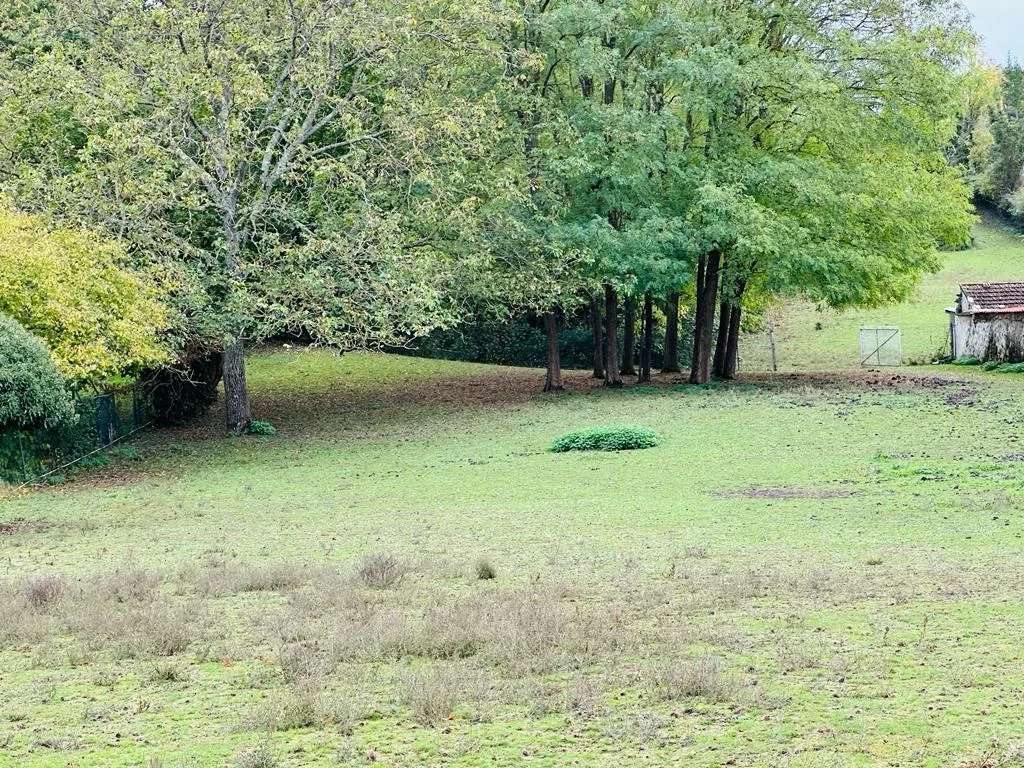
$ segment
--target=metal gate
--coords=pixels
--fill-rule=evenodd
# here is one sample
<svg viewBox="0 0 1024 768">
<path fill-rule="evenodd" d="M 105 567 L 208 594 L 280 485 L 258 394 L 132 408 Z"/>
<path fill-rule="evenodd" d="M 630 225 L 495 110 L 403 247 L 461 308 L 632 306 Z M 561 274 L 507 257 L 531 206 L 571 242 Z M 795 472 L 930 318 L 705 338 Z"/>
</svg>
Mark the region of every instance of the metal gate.
<svg viewBox="0 0 1024 768">
<path fill-rule="evenodd" d="M 901 332 L 898 327 L 862 327 L 859 334 L 860 348 L 860 366 L 897 366 L 902 365 L 902 345 Z"/>
</svg>

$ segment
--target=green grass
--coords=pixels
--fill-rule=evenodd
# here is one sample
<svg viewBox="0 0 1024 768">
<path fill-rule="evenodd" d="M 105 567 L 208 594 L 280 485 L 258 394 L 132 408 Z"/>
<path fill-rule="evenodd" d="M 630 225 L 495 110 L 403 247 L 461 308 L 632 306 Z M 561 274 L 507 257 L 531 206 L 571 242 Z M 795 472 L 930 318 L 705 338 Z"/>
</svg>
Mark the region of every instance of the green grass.
<svg viewBox="0 0 1024 768">
<path fill-rule="evenodd" d="M 1023 378 L 956 366 L 922 370 L 926 377 L 836 373 L 692 388 L 671 377 L 639 390 L 593 391 L 584 373 L 569 373 L 569 393 L 541 396 L 539 372 L 378 355 L 271 349 L 251 359 L 255 413 L 277 427 L 274 435 L 223 439 L 215 413 L 206 425 L 148 435 L 132 444 L 139 454 L 67 485 L 8 497 L 0 507 L 0 766 L 252 766 L 261 747 L 281 766 L 616 766 L 625 764 L 724 766 L 954 766 L 1004 754 L 1020 741 L 1024 709 L 1020 638 L 1024 632 L 1024 517 Z M 642 424 L 660 436 L 655 451 L 551 453 L 548 447 L 560 435 L 605 424 Z M 948 273 L 964 272 L 999 259 L 988 251 L 949 255 Z M 790 322 L 809 340 L 793 344 L 815 368 L 839 362 L 808 358 L 821 341 L 796 314 Z M 923 303 L 890 310 L 907 330 L 931 312 Z M 1004 258 L 1021 260 L 1006 240 Z"/>
<path fill-rule="evenodd" d="M 975 247 L 966 251 L 941 254 L 943 268 L 935 274 L 927 276 L 911 301 L 899 305 L 867 310 L 851 310 L 838 313 L 806 302 L 790 302 L 773 313 L 779 371 L 824 370 L 856 368 L 859 364 L 858 330 L 863 326 L 898 326 L 902 332 L 903 356 L 906 361 L 925 361 L 937 352 L 948 352 L 948 318 L 944 310 L 953 304 L 961 283 L 1007 280 L 1024 280 L 1024 239 L 1018 234 L 988 219 L 976 228 Z M 767 333 L 745 337 L 742 352 L 743 366 L 749 370 L 770 370 L 770 347 Z"/>
</svg>

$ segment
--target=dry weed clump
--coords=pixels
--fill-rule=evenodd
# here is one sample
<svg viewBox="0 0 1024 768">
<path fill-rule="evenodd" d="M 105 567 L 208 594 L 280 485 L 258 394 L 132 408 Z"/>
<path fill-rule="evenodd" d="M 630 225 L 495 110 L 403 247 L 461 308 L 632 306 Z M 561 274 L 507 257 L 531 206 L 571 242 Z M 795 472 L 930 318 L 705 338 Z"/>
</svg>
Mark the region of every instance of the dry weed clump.
<svg viewBox="0 0 1024 768">
<path fill-rule="evenodd" d="M 318 574 L 317 570 L 303 564 L 282 563 L 260 564 L 248 564 L 221 557 L 209 557 L 201 568 L 183 574 L 184 580 L 192 584 L 199 594 L 216 597 L 221 597 L 239 593 L 256 592 L 284 592 L 298 587 L 314 579 Z"/>
<path fill-rule="evenodd" d="M 267 743 L 260 743 L 241 750 L 237 753 L 235 760 L 236 768 L 276 768 L 278 764 L 278 759 Z"/>
<path fill-rule="evenodd" d="M 17 592 L 21 599 L 29 606 L 37 611 L 45 609 L 63 597 L 69 590 L 68 580 L 62 575 L 58 574 L 49 574 L 27 578 L 20 583 Z"/>
<path fill-rule="evenodd" d="M 486 696 L 487 682 L 478 672 L 454 665 L 440 665 L 414 670 L 402 676 L 401 681 L 405 702 L 410 709 L 414 720 L 423 725 L 435 725 L 452 717 L 457 707 L 464 702 L 479 701 Z"/>
<path fill-rule="evenodd" d="M 720 702 L 737 701 L 743 689 L 741 682 L 737 676 L 724 670 L 721 660 L 714 656 L 704 655 L 692 660 L 685 660 L 660 667 L 654 674 L 654 687 L 661 698 L 668 700 L 679 700 L 691 698 L 701 698 L 711 702 Z"/>
<path fill-rule="evenodd" d="M 85 591 L 100 599 L 117 603 L 141 602 L 151 598 L 163 580 L 159 573 L 132 564 L 128 564 L 111 572 L 93 576 L 87 583 Z"/>
<path fill-rule="evenodd" d="M 278 656 L 278 665 L 285 680 L 290 683 L 297 683 L 309 680 L 318 680 L 329 674 L 332 668 L 330 655 L 320 642 L 313 640 L 305 640 L 298 642 L 288 643 L 281 647 Z"/>
<path fill-rule="evenodd" d="M 358 577 L 364 585 L 371 589 L 384 590 L 398 586 L 406 574 L 408 569 L 396 556 L 386 553 L 378 553 L 364 558 L 360 564 L 357 573 Z"/>
<path fill-rule="evenodd" d="M 62 655 L 67 663 L 76 666 L 92 663 L 96 652 L 108 650 L 121 657 L 170 656 L 184 651 L 194 638 L 197 610 L 194 602 L 174 601 L 160 591 L 160 575 L 132 566 L 128 566 L 106 573 L 98 574 L 73 584 L 62 576 L 35 577 L 14 586 L 0 586 L 0 641 L 5 645 L 47 645 L 39 651 L 45 656 Z"/>
<path fill-rule="evenodd" d="M 294 685 L 276 693 L 253 712 L 245 723 L 245 727 L 251 730 L 284 731 L 302 728 L 338 728 L 344 733 L 351 731 L 356 721 L 355 713 L 350 702 L 338 695 L 324 690 L 320 681 L 308 681 L 299 685 Z"/>
<path fill-rule="evenodd" d="M 598 686 L 596 682 L 590 678 L 578 675 L 573 682 L 567 689 L 565 695 L 565 710 L 582 720 L 595 720 L 605 714 L 602 688 Z"/>
</svg>

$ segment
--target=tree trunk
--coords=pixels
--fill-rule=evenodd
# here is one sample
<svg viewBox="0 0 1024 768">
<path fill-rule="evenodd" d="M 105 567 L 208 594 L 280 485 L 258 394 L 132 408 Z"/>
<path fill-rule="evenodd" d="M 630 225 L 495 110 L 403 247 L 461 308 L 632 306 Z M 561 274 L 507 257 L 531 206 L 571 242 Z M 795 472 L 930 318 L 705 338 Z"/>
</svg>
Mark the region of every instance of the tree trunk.
<svg viewBox="0 0 1024 768">
<path fill-rule="evenodd" d="M 251 411 L 246 379 L 244 342 L 243 333 L 239 330 L 225 345 L 222 362 L 226 425 L 229 434 L 241 434 L 247 430 L 251 421 Z M 239 280 L 241 271 L 240 256 L 242 238 L 237 225 L 237 195 L 232 195 L 227 199 L 222 218 L 222 223 L 226 246 L 225 255 L 225 270 L 230 281 Z"/>
<path fill-rule="evenodd" d="M 729 317 L 728 330 L 725 358 L 722 374 L 723 378 L 731 380 L 735 379 L 738 369 L 738 343 L 742 314 L 742 299 L 746 285 L 746 280 L 737 280 L 731 304 L 731 309 Z"/>
<path fill-rule="evenodd" d="M 605 386 L 612 387 L 622 387 L 622 380 L 619 372 L 618 353 L 617 313 L 618 298 L 615 290 L 610 284 L 605 284 L 604 288 L 605 298 L 606 340 L 605 349 L 606 353 L 605 362 Z"/>
<path fill-rule="evenodd" d="M 703 303 L 702 298 L 704 291 L 707 256 L 702 254 L 698 259 L 697 270 L 695 277 L 695 300 L 691 357 L 691 366 L 690 381 L 694 382 L 699 358 L 699 333 L 703 323 Z"/>
<path fill-rule="evenodd" d="M 690 382 L 694 384 L 707 384 L 710 379 L 710 362 L 716 299 L 717 299 L 719 270 L 721 256 L 719 252 L 713 251 L 708 254 L 703 274 L 703 284 L 697 298 L 697 313 L 698 319 L 695 323 L 693 364 L 691 370 Z"/>
<path fill-rule="evenodd" d="M 244 433 L 248 428 L 251 421 L 251 413 L 246 380 L 244 353 L 244 341 L 240 338 L 235 338 L 225 346 L 223 354 L 223 380 L 225 395 L 225 406 L 226 424 L 228 432 L 236 435 Z"/>
<path fill-rule="evenodd" d="M 544 322 L 547 341 L 547 365 L 544 392 L 560 391 L 564 389 L 561 369 L 559 335 L 558 318 L 555 311 L 550 311 L 544 315 Z"/>
<path fill-rule="evenodd" d="M 726 351 L 730 326 L 731 306 L 731 301 L 723 296 L 719 308 L 719 324 L 712 368 L 713 377 L 723 378 L 725 374 L 726 362 Z"/>
<path fill-rule="evenodd" d="M 625 299 L 624 314 L 623 341 L 623 357 L 620 372 L 624 375 L 636 375 L 634 364 L 635 350 L 636 302 L 635 297 L 630 296 Z"/>
<path fill-rule="evenodd" d="M 603 329 L 602 330 L 603 322 L 600 302 L 596 296 L 592 296 L 590 303 L 590 318 L 592 331 L 593 347 L 593 378 L 601 379 L 605 378 L 604 360 Z"/>
<path fill-rule="evenodd" d="M 678 316 L 679 292 L 673 292 L 668 294 L 666 302 L 666 323 L 664 357 L 662 368 L 662 373 L 675 373 L 680 371 L 678 357 Z"/>
<path fill-rule="evenodd" d="M 653 336 L 653 295 L 648 291 L 644 297 L 643 320 L 643 333 L 640 362 L 639 382 L 651 382 L 651 367 Z"/>
<path fill-rule="evenodd" d="M 738 369 L 738 343 L 740 328 L 742 308 L 738 301 L 732 305 L 730 316 L 726 355 L 723 373 L 724 378 L 730 380 L 735 379 Z"/>
</svg>

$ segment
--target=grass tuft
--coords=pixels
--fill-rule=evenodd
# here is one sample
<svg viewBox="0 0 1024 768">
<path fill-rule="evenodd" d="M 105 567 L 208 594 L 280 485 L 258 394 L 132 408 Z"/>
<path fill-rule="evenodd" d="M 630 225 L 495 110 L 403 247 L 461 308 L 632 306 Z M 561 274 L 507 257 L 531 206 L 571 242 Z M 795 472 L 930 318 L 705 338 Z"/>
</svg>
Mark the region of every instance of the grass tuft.
<svg viewBox="0 0 1024 768">
<path fill-rule="evenodd" d="M 478 580 L 492 580 L 497 578 L 497 571 L 491 562 L 485 558 L 479 558 L 474 565 L 474 574 Z"/>
</svg>

